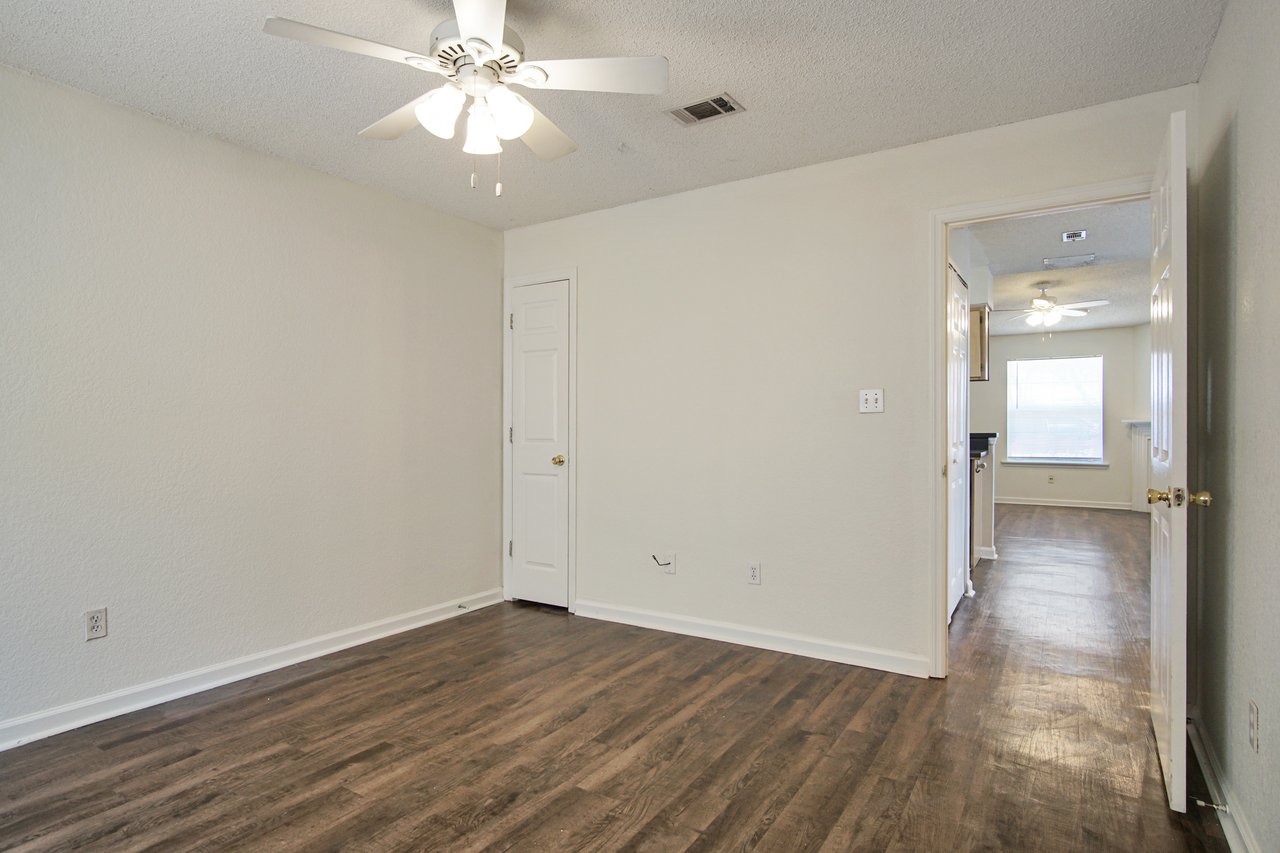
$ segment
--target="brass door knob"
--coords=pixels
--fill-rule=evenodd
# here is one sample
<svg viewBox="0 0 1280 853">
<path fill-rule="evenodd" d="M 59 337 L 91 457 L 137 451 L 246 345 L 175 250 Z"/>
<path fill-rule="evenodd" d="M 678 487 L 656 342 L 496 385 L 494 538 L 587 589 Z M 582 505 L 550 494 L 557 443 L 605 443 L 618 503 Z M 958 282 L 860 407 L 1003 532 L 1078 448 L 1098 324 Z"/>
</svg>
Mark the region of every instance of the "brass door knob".
<svg viewBox="0 0 1280 853">
<path fill-rule="evenodd" d="M 1164 502 L 1168 505 L 1172 506 L 1170 494 L 1169 490 L 1161 491 L 1149 488 L 1146 493 L 1148 504 L 1155 504 L 1160 502 Z"/>
<path fill-rule="evenodd" d="M 1204 507 L 1209 507 L 1213 499 L 1211 493 L 1205 489 L 1205 491 L 1195 492 L 1189 495 L 1189 501 L 1196 505 Z"/>
<path fill-rule="evenodd" d="M 556 455 L 551 459 L 551 463 L 556 466 L 562 466 L 566 464 L 566 459 L 564 455 Z"/>
</svg>

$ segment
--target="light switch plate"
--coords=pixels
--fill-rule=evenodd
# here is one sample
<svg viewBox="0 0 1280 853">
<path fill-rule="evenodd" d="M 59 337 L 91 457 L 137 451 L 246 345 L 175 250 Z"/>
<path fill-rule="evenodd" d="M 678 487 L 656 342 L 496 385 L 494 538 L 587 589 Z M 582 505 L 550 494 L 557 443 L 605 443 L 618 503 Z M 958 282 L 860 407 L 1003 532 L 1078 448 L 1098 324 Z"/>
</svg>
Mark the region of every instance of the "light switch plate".
<svg viewBox="0 0 1280 853">
<path fill-rule="evenodd" d="M 860 391 L 859 410 L 860 413 L 878 413 L 884 411 L 884 389 L 864 389 Z"/>
</svg>

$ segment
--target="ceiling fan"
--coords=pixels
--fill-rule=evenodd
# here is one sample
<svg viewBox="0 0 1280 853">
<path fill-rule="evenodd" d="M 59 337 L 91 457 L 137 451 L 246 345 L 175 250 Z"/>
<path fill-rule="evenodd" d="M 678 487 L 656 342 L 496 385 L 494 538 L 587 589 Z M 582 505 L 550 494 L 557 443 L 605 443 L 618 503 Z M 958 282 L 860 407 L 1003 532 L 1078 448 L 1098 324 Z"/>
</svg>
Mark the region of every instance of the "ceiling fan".
<svg viewBox="0 0 1280 853">
<path fill-rule="evenodd" d="M 1040 296 L 1031 299 L 1031 309 L 997 309 L 996 313 L 1011 313 L 1016 315 L 1005 319 L 1025 318 L 1028 325 L 1035 327 L 1053 327 L 1065 316 L 1076 317 L 1086 316 L 1091 308 L 1108 305 L 1110 300 L 1095 300 L 1058 305 L 1056 299 L 1047 295 L 1047 287 L 1040 287 Z"/>
<path fill-rule="evenodd" d="M 432 31 L 429 50 L 424 53 L 395 47 L 287 19 L 268 17 L 263 30 L 269 34 L 400 63 L 445 78 L 444 83 L 359 132 L 362 137 L 394 140 L 419 123 L 439 138 L 452 139 L 465 102 L 470 98 L 463 151 L 473 155 L 501 154 L 501 140 L 521 139 L 540 159 L 551 160 L 576 151 L 576 143 L 511 87 L 644 94 L 665 94 L 668 83 L 668 60 L 660 56 L 525 61 L 523 40 L 505 24 L 506 0 L 453 0 L 456 18 L 442 22 Z M 495 190 L 501 195 L 500 181 Z"/>
</svg>

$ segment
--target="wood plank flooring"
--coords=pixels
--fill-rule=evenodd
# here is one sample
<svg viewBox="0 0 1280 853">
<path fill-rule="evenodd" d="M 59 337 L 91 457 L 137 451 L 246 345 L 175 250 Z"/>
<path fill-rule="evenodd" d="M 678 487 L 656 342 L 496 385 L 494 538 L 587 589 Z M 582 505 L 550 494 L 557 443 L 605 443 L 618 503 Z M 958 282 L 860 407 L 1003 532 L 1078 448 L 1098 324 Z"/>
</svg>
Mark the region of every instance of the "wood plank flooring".
<svg viewBox="0 0 1280 853">
<path fill-rule="evenodd" d="M 1146 516 L 1122 512 L 1001 506 L 998 518 L 999 560 L 976 569 L 977 597 L 962 603 L 952 627 L 952 677 L 930 681 L 584 619 L 536 606 L 502 605 L 0 753 L 0 850 L 396 850 L 1173 851 L 1226 850 L 1213 813 L 1195 807 L 1186 818 L 1166 812 L 1146 709 Z"/>
</svg>

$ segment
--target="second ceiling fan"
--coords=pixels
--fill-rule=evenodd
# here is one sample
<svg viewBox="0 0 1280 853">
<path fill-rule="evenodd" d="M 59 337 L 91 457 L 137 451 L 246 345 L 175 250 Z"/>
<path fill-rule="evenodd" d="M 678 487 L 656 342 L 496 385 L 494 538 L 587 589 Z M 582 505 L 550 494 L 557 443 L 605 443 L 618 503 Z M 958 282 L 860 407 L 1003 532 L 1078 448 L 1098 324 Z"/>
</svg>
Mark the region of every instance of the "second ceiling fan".
<svg viewBox="0 0 1280 853">
<path fill-rule="evenodd" d="M 1053 327 L 1064 317 L 1079 317 L 1086 316 L 1091 308 L 1109 305 L 1109 300 L 1094 300 L 1058 305 L 1056 299 L 1047 295 L 1047 287 L 1039 287 L 1040 295 L 1032 299 L 1030 309 L 997 309 L 996 313 L 1015 314 L 1007 319 L 1016 319 L 1022 316 L 1028 324 L 1034 327 Z"/>
<path fill-rule="evenodd" d="M 551 160 L 575 151 L 575 142 L 511 87 L 662 95 L 668 87 L 668 60 L 660 56 L 525 61 L 523 40 L 505 24 L 506 0 L 453 0 L 456 18 L 441 23 L 432 31 L 429 49 L 424 54 L 282 18 L 268 17 L 264 29 L 269 34 L 400 63 L 445 78 L 445 82 L 359 132 L 362 137 L 394 140 L 419 123 L 439 138 L 452 139 L 465 102 L 470 98 L 463 151 L 477 156 L 501 153 L 501 140 L 521 139 L 540 159 Z"/>
</svg>

